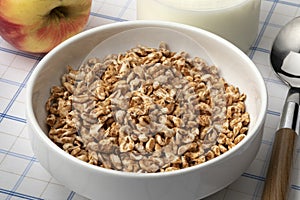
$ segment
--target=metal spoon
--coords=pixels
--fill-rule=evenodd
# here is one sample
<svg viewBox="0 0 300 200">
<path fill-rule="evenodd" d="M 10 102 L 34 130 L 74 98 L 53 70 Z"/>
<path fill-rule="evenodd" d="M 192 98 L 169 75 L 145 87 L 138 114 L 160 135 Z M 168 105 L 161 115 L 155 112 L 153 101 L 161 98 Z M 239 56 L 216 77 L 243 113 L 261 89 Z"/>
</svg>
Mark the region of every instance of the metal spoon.
<svg viewBox="0 0 300 200">
<path fill-rule="evenodd" d="M 290 86 L 282 113 L 278 131 L 276 133 L 272 153 L 265 184 L 262 199 L 265 200 L 283 200 L 287 199 L 290 185 L 290 179 L 296 135 L 299 134 L 300 119 L 299 115 L 300 93 L 300 23 L 300 17 L 295 18 L 282 28 L 274 41 L 270 56 L 270 60 L 274 70 L 281 80 Z"/>
</svg>

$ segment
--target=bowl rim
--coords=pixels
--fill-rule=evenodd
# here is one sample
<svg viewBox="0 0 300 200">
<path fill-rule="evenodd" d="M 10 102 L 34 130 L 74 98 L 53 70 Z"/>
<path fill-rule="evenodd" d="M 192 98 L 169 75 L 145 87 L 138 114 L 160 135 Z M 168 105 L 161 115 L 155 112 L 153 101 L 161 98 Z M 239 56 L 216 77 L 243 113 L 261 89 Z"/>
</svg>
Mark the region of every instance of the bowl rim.
<svg viewBox="0 0 300 200">
<path fill-rule="evenodd" d="M 110 175 L 135 178 L 146 178 L 164 177 L 181 175 L 193 171 L 218 163 L 222 160 L 224 160 L 249 142 L 257 134 L 259 129 L 263 126 L 266 115 L 268 98 L 266 86 L 260 73 L 251 59 L 242 51 L 231 43 L 217 35 L 205 30 L 188 25 L 174 22 L 157 21 L 147 20 L 138 20 L 134 21 L 117 22 L 96 27 L 84 31 L 66 40 L 57 46 L 44 56 L 36 66 L 31 75 L 27 84 L 26 107 L 26 116 L 28 123 L 34 132 L 28 134 L 35 134 L 46 146 L 54 151 L 58 155 L 75 164 L 90 170 L 101 173 L 106 173 Z M 84 36 L 112 28 L 134 26 L 140 26 L 138 25 L 149 26 L 162 26 L 167 28 L 171 28 L 173 27 L 183 29 L 188 29 L 189 31 L 196 32 L 214 39 L 228 47 L 233 51 L 238 54 L 247 62 L 258 79 L 257 82 L 261 87 L 261 100 L 262 98 L 261 111 L 258 115 L 256 122 L 250 131 L 251 137 L 246 137 L 233 148 L 221 155 L 203 163 L 186 168 L 168 172 L 148 173 L 142 173 L 118 171 L 116 170 L 103 168 L 99 166 L 96 166 L 80 160 L 64 151 L 51 140 L 39 125 L 35 116 L 33 109 L 33 101 L 32 103 L 33 90 L 36 80 L 43 69 L 43 65 L 58 52 L 59 52 L 61 47 L 68 45 Z"/>
</svg>

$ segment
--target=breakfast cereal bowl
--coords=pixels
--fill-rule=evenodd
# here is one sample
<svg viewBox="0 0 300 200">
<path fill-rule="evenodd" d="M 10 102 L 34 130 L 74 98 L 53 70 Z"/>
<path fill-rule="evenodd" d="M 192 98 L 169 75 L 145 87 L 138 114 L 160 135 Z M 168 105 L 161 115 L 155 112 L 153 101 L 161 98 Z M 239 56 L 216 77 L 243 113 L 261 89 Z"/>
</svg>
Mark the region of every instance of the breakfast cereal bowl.
<svg viewBox="0 0 300 200">
<path fill-rule="evenodd" d="M 29 133 L 33 151 L 42 166 L 56 179 L 70 189 L 82 195 L 92 199 L 108 199 L 112 200 L 123 199 L 139 200 L 144 199 L 155 199 L 167 200 L 182 199 L 193 200 L 206 197 L 224 188 L 241 176 L 253 161 L 260 147 L 267 106 L 267 94 L 264 82 L 254 63 L 239 49 L 225 40 L 209 32 L 190 26 L 175 23 L 147 21 L 133 21 L 110 24 L 91 29 L 75 36 L 60 44 L 43 58 L 37 66 L 29 80 L 27 88 L 27 114 Z M 96 159 L 103 156 L 96 154 L 84 154 L 80 157 L 73 156 L 71 151 L 65 149 L 69 144 L 64 145 L 62 140 L 55 141 L 49 132 L 49 114 L 45 108 L 50 97 L 50 89 L 61 84 L 63 75 L 69 72 L 79 73 L 73 70 L 78 68 L 87 57 L 91 56 L 90 52 L 99 44 L 106 42 L 113 37 L 111 50 L 123 52 L 124 44 L 144 43 L 158 48 L 158 41 L 162 38 L 168 44 L 171 51 L 179 46 L 184 48 L 184 42 L 172 39 L 172 33 L 186 36 L 199 44 L 203 51 L 199 57 L 204 57 L 218 67 L 220 75 L 227 83 L 238 87 L 241 92 L 246 94 L 245 106 L 250 118 L 250 124 L 244 129 L 246 133 L 240 141 L 221 154 L 211 159 L 207 159 L 202 163 L 180 169 L 173 170 L 177 165 L 169 165 L 165 162 L 161 169 L 147 171 L 139 164 L 140 169 L 132 172 L 127 170 L 134 169 L 136 165 L 129 165 L 123 172 L 118 164 L 101 162 L 101 166 L 96 165 L 91 158 L 96 155 Z M 125 39 L 118 39 L 120 33 L 129 31 L 134 35 L 135 31 L 146 30 L 151 32 L 151 29 L 172 30 L 169 37 L 150 34 L 143 34 Z M 126 163 L 114 155 L 110 160 L 117 160 L 119 164 Z M 80 97 L 74 95 L 71 99 L 75 102 Z M 103 54 L 113 53 L 107 49 L 103 50 Z M 161 112 L 166 112 L 164 106 L 160 107 Z M 63 78 L 63 82 L 69 78 L 71 74 Z M 87 145 L 90 152 L 93 145 Z M 74 69 L 67 69 L 66 66 L 72 66 Z M 120 147 L 123 140 L 119 139 Z M 177 136 L 174 145 L 179 140 Z M 97 144 L 97 149 L 100 145 L 100 140 Z M 184 152 L 181 147 L 175 147 Z M 108 114 L 114 112 L 110 110 Z M 120 152 L 128 151 L 124 149 Z M 120 128 L 118 134 L 121 134 Z"/>
</svg>

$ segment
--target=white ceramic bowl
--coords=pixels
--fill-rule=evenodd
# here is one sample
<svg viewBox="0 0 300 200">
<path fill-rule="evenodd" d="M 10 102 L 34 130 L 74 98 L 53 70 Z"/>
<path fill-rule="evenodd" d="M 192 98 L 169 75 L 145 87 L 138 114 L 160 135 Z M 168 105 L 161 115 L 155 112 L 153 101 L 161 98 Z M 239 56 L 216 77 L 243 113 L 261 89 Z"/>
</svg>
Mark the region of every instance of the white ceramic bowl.
<svg viewBox="0 0 300 200">
<path fill-rule="evenodd" d="M 43 167 L 56 179 L 67 187 L 82 195 L 94 199 L 102 199 L 117 200 L 121 199 L 142 200 L 173 200 L 178 199 L 193 200 L 203 198 L 224 188 L 234 181 L 248 168 L 255 157 L 261 144 L 262 132 L 266 114 L 267 102 L 267 94 L 264 82 L 254 63 L 241 51 L 230 43 L 215 35 L 200 29 L 180 24 L 163 22 L 145 21 L 132 21 L 106 25 L 86 31 L 71 38 L 55 48 L 42 59 L 34 71 L 27 85 L 27 116 L 29 128 L 29 133 L 33 151 Z M 169 28 L 187 34 L 203 46 L 212 60 L 220 69 L 221 75 L 230 83 L 238 87 L 247 94 L 246 106 L 251 118 L 251 121 L 247 137 L 231 150 L 220 156 L 197 166 L 166 173 L 129 173 L 106 169 L 88 164 L 79 160 L 63 151 L 47 137 L 45 102 L 49 97 L 49 91 L 52 86 L 60 84 L 60 79 L 65 70 L 67 65 L 77 66 L 97 44 L 114 34 L 127 30 L 145 27 L 158 27 Z"/>
</svg>

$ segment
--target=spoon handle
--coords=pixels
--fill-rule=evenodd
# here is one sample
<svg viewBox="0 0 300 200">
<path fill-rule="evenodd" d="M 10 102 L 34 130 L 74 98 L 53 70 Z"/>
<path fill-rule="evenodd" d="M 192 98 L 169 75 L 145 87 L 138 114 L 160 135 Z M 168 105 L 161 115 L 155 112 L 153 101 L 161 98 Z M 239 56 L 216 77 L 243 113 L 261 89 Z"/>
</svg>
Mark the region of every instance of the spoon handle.
<svg viewBox="0 0 300 200">
<path fill-rule="evenodd" d="M 294 146 L 296 136 L 296 132 L 294 130 L 287 128 L 281 128 L 276 133 L 272 151 L 271 159 L 269 165 L 268 171 L 265 184 L 263 193 L 262 200 L 287 200 L 288 192 L 290 184 L 290 177 L 293 158 Z"/>
</svg>

